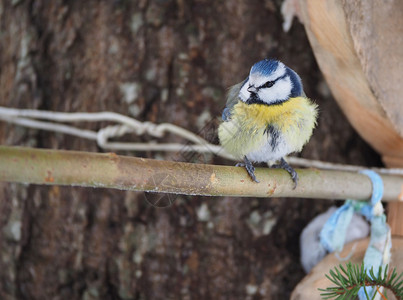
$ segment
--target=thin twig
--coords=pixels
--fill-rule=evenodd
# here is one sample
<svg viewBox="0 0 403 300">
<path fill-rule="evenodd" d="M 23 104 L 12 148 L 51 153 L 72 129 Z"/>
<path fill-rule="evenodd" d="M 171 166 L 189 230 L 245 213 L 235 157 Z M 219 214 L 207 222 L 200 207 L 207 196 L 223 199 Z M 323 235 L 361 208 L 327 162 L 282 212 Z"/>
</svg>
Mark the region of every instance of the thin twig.
<svg viewBox="0 0 403 300">
<path fill-rule="evenodd" d="M 251 181 L 244 168 L 236 167 L 201 164 L 196 164 L 121 156 L 111 153 L 106 154 L 70 151 L 38 149 L 0 146 L 0 181 L 24 183 L 113 188 L 118 189 L 192 195 L 220 196 L 259 197 L 290 197 L 311 198 L 368 200 L 371 196 L 372 186 L 370 179 L 364 175 L 356 173 L 340 171 L 326 171 L 315 169 L 297 169 L 300 179 L 297 189 L 293 189 L 293 183 L 288 173 L 282 170 L 263 168 L 257 168 L 255 173 L 260 183 Z M 388 201 L 398 201 L 402 194 L 403 178 L 398 176 L 381 175 L 385 188 L 383 200 Z"/>
<path fill-rule="evenodd" d="M 377 291 L 384 300 L 388 300 L 383 294 L 380 290 L 378 286 L 375 286 Z"/>
</svg>

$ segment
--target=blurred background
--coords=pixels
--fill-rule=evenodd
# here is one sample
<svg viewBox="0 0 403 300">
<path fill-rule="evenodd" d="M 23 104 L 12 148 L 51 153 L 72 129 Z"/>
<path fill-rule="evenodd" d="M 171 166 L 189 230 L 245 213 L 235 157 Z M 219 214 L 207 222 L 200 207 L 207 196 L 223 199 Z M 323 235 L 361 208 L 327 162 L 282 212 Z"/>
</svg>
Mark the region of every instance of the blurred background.
<svg viewBox="0 0 403 300">
<path fill-rule="evenodd" d="M 380 158 L 354 131 L 339 109 L 317 65 L 302 24 L 295 20 L 288 34 L 282 30 L 281 0 L 249 1 L 231 0 L 225 1 L 143 0 L 87 1 L 1 0 L 0 5 L 0 106 L 71 112 L 113 111 L 145 121 L 176 124 L 197 133 L 216 123 L 225 104 L 225 94 L 228 87 L 244 79 L 253 63 L 267 57 L 277 58 L 296 71 L 303 80 L 305 93 L 319 105 L 319 122 L 311 140 L 300 155 L 307 158 L 340 163 L 377 166 L 381 165 Z M 169 208 L 157 208 L 150 206 L 144 193 L 97 189 L 0 183 L 0 299 L 288 299 L 293 287 L 305 276 L 299 261 L 299 236 L 303 228 L 315 215 L 326 210 L 332 201 L 303 199 L 266 199 L 178 196 Z M 0 126 L 0 143 L 4 145 L 103 152 L 94 142 L 64 135 L 24 128 L 2 122 Z M 121 151 L 121 155 L 216 164 L 235 164 L 212 155 L 182 156 L 178 153 L 132 152 Z M 153 139 L 147 136 L 134 136 L 126 136 L 127 140 L 145 142 Z M 160 141 L 185 142 L 174 136 L 167 136 Z M 99 129 L 100 124 L 86 123 L 83 127 L 93 130 Z M 217 142 L 217 134 L 210 130 L 210 141 Z"/>
</svg>

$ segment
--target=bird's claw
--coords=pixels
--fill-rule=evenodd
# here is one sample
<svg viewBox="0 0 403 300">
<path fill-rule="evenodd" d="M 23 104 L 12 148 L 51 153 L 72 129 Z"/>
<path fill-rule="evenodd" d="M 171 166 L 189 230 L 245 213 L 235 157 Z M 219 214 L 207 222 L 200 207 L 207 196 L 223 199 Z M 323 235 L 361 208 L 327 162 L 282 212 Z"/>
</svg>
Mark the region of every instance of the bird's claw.
<svg viewBox="0 0 403 300">
<path fill-rule="evenodd" d="M 279 168 L 283 169 L 289 173 L 294 184 L 293 190 L 297 187 L 299 178 L 297 172 L 282 158 L 279 163 L 271 166 L 273 168 Z M 255 169 L 254 167 L 247 157 L 244 157 L 244 162 L 237 163 L 236 166 L 239 167 L 245 167 L 248 173 L 252 180 L 258 183 L 259 183 L 255 175 Z"/>
<path fill-rule="evenodd" d="M 273 168 L 279 168 L 283 169 L 289 173 L 294 183 L 294 185 L 293 189 L 295 189 L 297 187 L 299 178 L 297 173 L 284 159 L 282 157 L 279 163 L 271 166 Z"/>
<path fill-rule="evenodd" d="M 253 181 L 259 183 L 259 182 L 256 177 L 254 173 L 255 169 L 254 167 L 247 157 L 244 157 L 244 162 L 238 163 L 237 162 L 236 167 L 245 167 L 249 175 Z"/>
</svg>

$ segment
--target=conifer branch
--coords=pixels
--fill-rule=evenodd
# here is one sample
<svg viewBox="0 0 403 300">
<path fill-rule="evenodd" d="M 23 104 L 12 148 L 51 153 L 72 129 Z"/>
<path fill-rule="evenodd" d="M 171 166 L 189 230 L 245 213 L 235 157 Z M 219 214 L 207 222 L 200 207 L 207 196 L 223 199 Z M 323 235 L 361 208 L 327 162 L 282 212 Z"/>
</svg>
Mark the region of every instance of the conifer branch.
<svg viewBox="0 0 403 300">
<path fill-rule="evenodd" d="M 367 299 L 371 299 L 367 291 L 366 287 L 374 287 L 377 293 L 381 294 L 382 299 L 387 299 L 384 294 L 380 291 L 379 287 L 383 287 L 391 291 L 398 300 L 403 299 L 403 282 L 402 278 L 403 274 L 398 275 L 395 267 L 392 271 L 388 271 L 388 265 L 383 269 L 381 266 L 375 275 L 373 268 L 369 269 L 369 275 L 364 267 L 364 264 L 358 265 L 353 265 L 350 261 L 344 268 L 340 263 L 339 267 L 335 267 L 334 270 L 329 270 L 329 275 L 325 275 L 335 286 L 324 289 L 318 289 L 322 292 L 321 295 L 323 299 L 353 299 L 358 296 L 358 292 L 362 287 L 367 298 Z"/>
</svg>

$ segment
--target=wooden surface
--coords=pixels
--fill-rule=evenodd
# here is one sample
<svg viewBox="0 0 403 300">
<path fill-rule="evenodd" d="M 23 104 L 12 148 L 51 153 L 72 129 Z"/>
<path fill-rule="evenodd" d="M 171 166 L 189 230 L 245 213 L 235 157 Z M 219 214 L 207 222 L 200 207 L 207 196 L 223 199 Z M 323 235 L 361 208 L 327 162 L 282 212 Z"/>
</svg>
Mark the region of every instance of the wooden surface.
<svg viewBox="0 0 403 300">
<path fill-rule="evenodd" d="M 385 2 L 380 0 L 372 1 L 342 1 L 328 0 L 324 1 L 316 0 L 312 1 L 300 0 L 301 14 L 312 47 L 319 65 L 335 98 L 352 125 L 367 142 L 381 155 L 384 162 L 388 167 L 403 167 L 403 107 L 402 103 L 403 87 L 401 83 L 401 74 L 403 74 L 403 39 L 401 38 L 403 30 L 403 2 L 396 0 Z M 394 203 L 388 207 L 388 216 L 393 235 L 403 236 L 403 218 L 399 218 L 403 212 L 402 204 Z"/>
<path fill-rule="evenodd" d="M 401 136 L 403 136 L 403 101 L 402 97 L 403 93 L 403 86 L 401 83 L 401 77 L 403 73 L 403 39 L 401 38 L 403 33 L 403 1 L 399 0 L 386 1 L 380 0 L 374 0 L 368 1 L 362 0 L 360 1 L 343 1 L 343 6 L 349 30 L 351 34 L 355 51 L 360 62 L 365 76 L 377 100 L 380 104 L 394 127 Z"/>
<path fill-rule="evenodd" d="M 340 264 L 345 264 L 345 262 L 340 262 L 334 254 L 329 254 L 317 265 L 310 272 L 295 288 L 291 296 L 290 300 L 318 300 L 322 299 L 318 290 L 319 288 L 323 289 L 335 285 L 325 277 L 325 274 L 329 274 L 329 270 Z M 369 242 L 369 238 L 350 243 L 346 245 L 340 255 L 340 257 L 347 257 L 353 250 L 353 254 L 350 260 L 353 264 L 360 264 L 362 261 Z M 393 238 L 391 251 L 392 255 L 391 265 L 396 268 L 398 273 L 403 272 L 403 238 Z M 396 299 L 390 295 L 391 293 L 388 293 L 389 300 Z M 356 244 L 354 252 L 353 249 L 354 244 Z"/>
<path fill-rule="evenodd" d="M 355 42 L 352 37 L 344 8 L 341 1 L 328 0 L 324 1 L 317 0 L 311 1 L 301 0 L 301 12 L 306 31 L 318 63 L 335 98 L 353 126 L 367 142 L 373 146 L 381 155 L 396 160 L 403 161 L 403 139 L 396 129 L 399 124 L 394 124 L 385 112 L 379 100 L 373 92 L 374 88 L 369 82 L 355 48 Z M 394 79 L 389 77 L 389 74 L 383 74 L 400 85 L 400 75 Z M 394 109 L 397 112 L 403 110 L 403 106 Z M 386 59 L 387 55 L 382 58 Z"/>
</svg>

